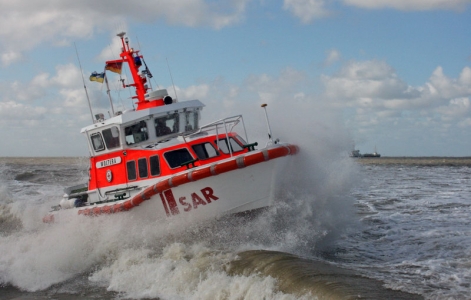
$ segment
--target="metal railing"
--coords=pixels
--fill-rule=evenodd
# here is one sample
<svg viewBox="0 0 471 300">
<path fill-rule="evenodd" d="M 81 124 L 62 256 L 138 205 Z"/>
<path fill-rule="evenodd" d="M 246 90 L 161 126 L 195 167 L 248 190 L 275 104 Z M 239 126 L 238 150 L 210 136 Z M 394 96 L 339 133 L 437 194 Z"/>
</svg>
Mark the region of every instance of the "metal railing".
<svg viewBox="0 0 471 300">
<path fill-rule="evenodd" d="M 227 145 L 230 153 L 231 158 L 233 156 L 232 149 L 229 138 L 229 134 L 237 124 L 242 123 L 243 131 L 244 129 L 245 140 L 248 144 L 248 138 L 245 126 L 242 115 L 237 115 L 235 116 L 227 117 L 199 127 L 197 131 L 187 134 L 183 135 L 183 138 L 189 137 L 200 134 L 203 132 L 216 131 L 217 145 L 219 151 L 219 132 L 222 127 L 224 133 L 225 133 Z"/>
</svg>

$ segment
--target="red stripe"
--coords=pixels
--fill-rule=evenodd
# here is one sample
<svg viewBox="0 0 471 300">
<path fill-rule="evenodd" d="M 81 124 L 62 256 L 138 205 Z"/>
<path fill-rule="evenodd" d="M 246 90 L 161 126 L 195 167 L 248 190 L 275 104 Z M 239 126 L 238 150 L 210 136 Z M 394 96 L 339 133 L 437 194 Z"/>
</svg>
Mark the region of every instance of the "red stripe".
<svg viewBox="0 0 471 300">
<path fill-rule="evenodd" d="M 257 152 L 259 153 L 254 153 L 245 157 L 244 158 L 244 165 L 247 166 L 253 165 L 261 162 L 266 161 L 262 152 Z"/>
<path fill-rule="evenodd" d="M 107 205 L 103 207 L 102 208 L 102 213 L 106 213 L 108 214 L 112 213 L 112 206 Z"/>
<path fill-rule="evenodd" d="M 160 192 L 162 192 L 171 188 L 171 186 L 169 184 L 168 180 L 165 180 L 158 182 L 156 185 L 157 190 Z"/>
<path fill-rule="evenodd" d="M 277 148 L 269 149 L 268 152 L 269 159 L 272 159 L 288 155 L 290 151 L 289 148 L 283 146 Z"/>
<path fill-rule="evenodd" d="M 202 169 L 196 169 L 192 171 L 191 176 L 192 181 L 198 181 L 198 180 L 212 176 L 211 169 L 211 167 L 209 166 Z"/>
<path fill-rule="evenodd" d="M 188 173 L 183 173 L 185 174 L 182 174 L 174 176 L 170 179 L 173 187 L 190 182 L 190 180 L 188 178 Z"/>
<path fill-rule="evenodd" d="M 173 193 L 171 189 L 164 191 L 164 194 L 172 214 L 173 215 L 179 214 L 179 210 L 175 199 Z"/>
<path fill-rule="evenodd" d="M 239 168 L 236 160 L 234 159 L 229 161 L 228 161 L 217 164 L 214 166 L 214 170 L 216 174 L 219 174 L 231 171 Z"/>
<path fill-rule="evenodd" d="M 167 204 L 167 203 L 164 198 L 162 194 L 163 193 L 159 193 L 159 195 L 161 199 L 163 205 L 166 213 L 169 218 L 170 214 Z"/>
</svg>

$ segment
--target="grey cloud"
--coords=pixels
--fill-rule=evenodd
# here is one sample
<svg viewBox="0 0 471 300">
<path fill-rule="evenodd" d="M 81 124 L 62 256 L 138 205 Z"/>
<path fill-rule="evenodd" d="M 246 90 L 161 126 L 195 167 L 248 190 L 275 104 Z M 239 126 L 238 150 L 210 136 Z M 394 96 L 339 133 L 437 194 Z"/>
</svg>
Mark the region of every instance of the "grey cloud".
<svg viewBox="0 0 471 300">
<path fill-rule="evenodd" d="M 90 37 L 97 30 L 115 30 L 117 26 L 121 26 L 131 19 L 141 22 L 153 23 L 160 19 L 172 24 L 194 27 L 202 26 L 218 29 L 240 22 L 244 16 L 246 5 L 249 0 L 237 0 L 227 1 L 222 4 L 216 2 L 201 0 L 181 0 L 177 1 L 169 0 L 152 1 L 148 0 L 124 1 L 120 0 L 112 1 L 93 1 L 89 0 L 81 1 L 61 0 L 39 1 L 32 1 L 20 0 L 16 1 L 0 0 L 0 5 L 2 9 L 0 13 L 0 47 L 1 51 L 0 55 L 3 65 L 9 65 L 21 59 L 23 51 L 30 50 L 42 41 L 50 42 L 56 45 L 67 45 L 73 39 Z"/>
<path fill-rule="evenodd" d="M 461 10 L 471 3 L 469 0 L 384 0 L 380 1 L 376 0 L 343 0 L 344 4 L 362 8 L 371 9 L 379 9 L 390 8 L 407 11 L 437 10 L 441 9 L 456 10 Z"/>
</svg>

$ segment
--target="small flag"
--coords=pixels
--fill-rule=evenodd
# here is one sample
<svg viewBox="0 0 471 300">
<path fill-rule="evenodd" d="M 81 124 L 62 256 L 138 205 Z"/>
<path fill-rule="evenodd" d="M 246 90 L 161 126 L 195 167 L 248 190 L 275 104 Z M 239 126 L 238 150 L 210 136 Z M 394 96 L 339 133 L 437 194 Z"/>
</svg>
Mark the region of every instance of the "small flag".
<svg viewBox="0 0 471 300">
<path fill-rule="evenodd" d="M 152 78 L 153 76 L 147 66 L 144 60 L 145 59 L 142 59 L 145 66 L 145 72 L 148 78 Z"/>
<path fill-rule="evenodd" d="M 105 70 L 108 70 L 116 73 L 121 74 L 122 65 L 122 61 L 108 61 L 105 66 Z"/>
<path fill-rule="evenodd" d="M 103 83 L 105 74 L 104 72 L 102 73 L 93 72 L 90 76 L 90 81 L 96 81 L 100 83 Z"/>
<path fill-rule="evenodd" d="M 147 77 L 150 78 L 154 77 L 153 76 L 150 71 L 147 67 L 146 65 L 146 69 L 145 69 Z"/>
</svg>

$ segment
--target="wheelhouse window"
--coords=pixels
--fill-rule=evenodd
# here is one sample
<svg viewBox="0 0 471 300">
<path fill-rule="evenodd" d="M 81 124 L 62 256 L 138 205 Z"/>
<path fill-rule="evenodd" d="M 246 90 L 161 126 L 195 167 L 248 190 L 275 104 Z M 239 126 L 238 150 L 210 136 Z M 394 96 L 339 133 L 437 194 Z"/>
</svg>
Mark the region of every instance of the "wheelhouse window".
<svg viewBox="0 0 471 300">
<path fill-rule="evenodd" d="M 185 127 L 185 131 L 189 131 L 196 130 L 199 128 L 198 119 L 199 121 L 199 115 L 198 111 L 191 111 L 185 113 L 185 122 L 186 120 Z"/>
<path fill-rule="evenodd" d="M 247 145 L 247 143 L 240 135 L 236 135 L 237 140 L 243 144 L 243 145 Z"/>
<path fill-rule="evenodd" d="M 147 178 L 148 176 L 147 158 L 140 158 L 138 161 L 138 165 L 139 177 L 142 178 Z"/>
<path fill-rule="evenodd" d="M 148 139 L 148 134 L 147 125 L 145 121 L 140 121 L 139 123 L 126 127 L 125 128 L 125 135 L 126 143 L 129 145 L 142 142 Z"/>
<path fill-rule="evenodd" d="M 227 139 L 225 138 L 214 141 L 217 143 L 219 150 L 221 150 L 223 153 L 228 154 L 230 153 L 228 146 Z M 234 154 L 234 152 L 238 152 L 243 150 L 243 148 L 236 140 L 231 137 L 229 139 L 231 147 L 231 150 Z"/>
<path fill-rule="evenodd" d="M 120 146 L 119 134 L 119 130 L 117 126 L 113 126 L 113 127 L 106 129 L 102 131 L 103 136 L 107 149 L 112 149 Z"/>
<path fill-rule="evenodd" d="M 196 154 L 198 158 L 198 159 L 202 160 L 207 159 L 218 156 L 219 154 L 218 152 L 210 142 L 206 142 L 206 143 L 197 144 L 192 146 L 192 148 Z"/>
<path fill-rule="evenodd" d="M 105 145 L 104 144 L 103 139 L 100 133 L 95 133 L 90 136 L 90 137 L 93 148 L 96 151 L 94 152 L 98 152 L 101 151 L 105 149 Z"/>
<path fill-rule="evenodd" d="M 154 127 L 155 125 L 156 137 L 160 137 L 179 132 L 179 115 L 180 114 L 177 113 L 173 114 L 161 117 L 155 118 L 154 123 L 155 121 Z"/>
<path fill-rule="evenodd" d="M 127 177 L 129 181 L 136 180 L 137 178 L 136 168 L 135 161 L 129 161 L 126 163 L 127 171 Z"/>
<path fill-rule="evenodd" d="M 182 166 L 182 164 L 186 163 L 193 160 L 194 159 L 186 148 L 175 150 L 164 153 L 164 156 L 170 168 L 176 168 Z"/>
<path fill-rule="evenodd" d="M 151 176 L 156 176 L 160 175 L 160 169 L 159 156 L 152 156 L 149 158 L 150 164 L 150 170 Z"/>
</svg>

